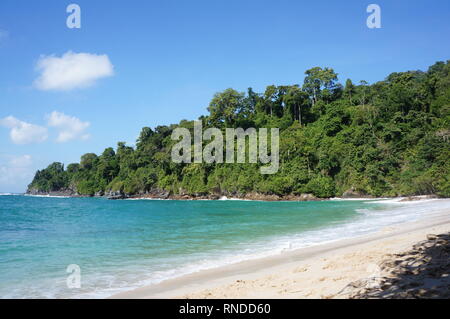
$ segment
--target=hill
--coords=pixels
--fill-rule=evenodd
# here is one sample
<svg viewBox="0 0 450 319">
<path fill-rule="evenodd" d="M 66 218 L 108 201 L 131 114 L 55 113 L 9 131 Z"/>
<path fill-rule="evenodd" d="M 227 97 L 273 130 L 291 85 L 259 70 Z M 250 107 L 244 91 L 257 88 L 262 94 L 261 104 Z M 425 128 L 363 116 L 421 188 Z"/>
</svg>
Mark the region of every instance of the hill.
<svg viewBox="0 0 450 319">
<path fill-rule="evenodd" d="M 280 128 L 280 167 L 277 174 L 263 176 L 259 171 L 260 164 L 210 164 L 204 163 L 178 164 L 171 161 L 171 149 L 176 142 L 170 138 L 174 128 L 182 127 L 193 131 L 194 121 L 183 120 L 177 124 L 142 129 L 134 149 L 120 141 L 115 149 L 107 147 L 101 155 L 89 153 L 82 156 L 80 162 L 65 166 L 61 163 L 54 163 L 37 172 L 27 191 L 32 194 L 59 193 L 84 196 L 103 195 L 127 196 L 142 195 L 161 197 L 206 197 L 231 196 L 253 198 L 312 198 L 311 194 L 319 198 L 347 195 L 391 196 L 432 194 L 450 197 L 450 65 L 448 61 L 435 63 L 426 72 L 416 71 L 392 73 L 384 80 L 370 85 L 364 81 L 355 84 L 349 79 L 342 85 L 333 69 L 316 67 L 306 71 L 303 85 L 268 86 L 264 93 L 256 93 L 250 87 L 246 93 L 230 89 L 216 94 L 210 102 L 207 115 L 200 117 L 204 128 L 217 127 L 223 131 L 227 128 Z"/>
</svg>

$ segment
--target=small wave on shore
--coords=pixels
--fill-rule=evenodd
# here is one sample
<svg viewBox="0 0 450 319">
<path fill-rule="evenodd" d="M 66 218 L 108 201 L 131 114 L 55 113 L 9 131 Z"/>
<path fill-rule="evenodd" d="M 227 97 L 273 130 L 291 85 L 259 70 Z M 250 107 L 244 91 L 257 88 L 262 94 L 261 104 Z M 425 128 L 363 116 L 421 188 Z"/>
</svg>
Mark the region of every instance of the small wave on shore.
<svg viewBox="0 0 450 319">
<path fill-rule="evenodd" d="M 65 196 L 49 195 L 50 194 L 46 195 L 40 195 L 26 194 L 22 194 L 22 195 L 27 197 L 44 198 L 75 198 L 71 196 Z"/>
</svg>

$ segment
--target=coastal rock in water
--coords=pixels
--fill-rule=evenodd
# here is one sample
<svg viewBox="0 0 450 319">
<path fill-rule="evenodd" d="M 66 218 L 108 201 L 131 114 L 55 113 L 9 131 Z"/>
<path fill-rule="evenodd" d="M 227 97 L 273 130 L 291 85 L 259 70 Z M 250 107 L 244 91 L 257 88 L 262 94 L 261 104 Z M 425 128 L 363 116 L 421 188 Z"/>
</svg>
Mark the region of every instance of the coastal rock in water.
<svg viewBox="0 0 450 319">
<path fill-rule="evenodd" d="M 103 191 L 100 191 L 96 192 L 94 196 L 96 197 L 100 197 L 104 196 L 104 192 Z"/>
<path fill-rule="evenodd" d="M 163 190 L 159 189 L 152 189 L 149 193 L 153 198 L 168 199 L 170 196 L 170 192 L 168 191 Z"/>
<path fill-rule="evenodd" d="M 358 198 L 371 197 L 362 192 L 355 190 L 352 186 L 352 188 L 344 192 L 342 195 L 343 198 Z"/>
<path fill-rule="evenodd" d="M 116 200 L 125 199 L 126 197 L 126 195 L 119 191 L 111 191 L 107 194 L 107 198 L 110 200 Z"/>
<path fill-rule="evenodd" d="M 69 189 L 63 189 L 58 191 L 54 191 L 46 192 L 35 189 L 29 189 L 26 194 L 36 196 L 45 196 L 64 197 L 75 197 L 79 195 L 73 190 Z"/>
<path fill-rule="evenodd" d="M 300 197 L 301 201 L 315 201 L 320 200 L 317 197 L 312 194 L 301 194 Z"/>
<path fill-rule="evenodd" d="M 244 199 L 251 200 L 272 201 L 278 201 L 281 199 L 280 196 L 272 194 L 265 194 L 253 192 L 245 194 Z"/>
<path fill-rule="evenodd" d="M 282 197 L 282 200 L 291 201 L 317 201 L 320 199 L 315 196 L 311 194 L 305 194 L 297 195 L 291 194 Z"/>
</svg>

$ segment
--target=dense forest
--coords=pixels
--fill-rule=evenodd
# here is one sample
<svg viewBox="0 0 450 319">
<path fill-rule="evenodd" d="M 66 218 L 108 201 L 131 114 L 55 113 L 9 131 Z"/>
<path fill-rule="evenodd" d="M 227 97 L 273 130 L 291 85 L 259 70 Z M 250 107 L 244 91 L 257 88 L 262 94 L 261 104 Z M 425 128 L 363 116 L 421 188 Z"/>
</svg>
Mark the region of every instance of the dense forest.
<svg viewBox="0 0 450 319">
<path fill-rule="evenodd" d="M 204 128 L 215 127 L 224 130 L 228 127 L 280 128 L 280 170 L 274 175 L 260 175 L 259 167 L 264 164 L 177 164 L 171 161 L 171 148 L 178 142 L 171 139 L 171 133 L 177 126 L 193 130 L 194 121 L 183 120 L 178 124 L 153 128 L 144 126 L 134 148 L 120 141 L 115 148 L 108 148 L 100 155 L 89 153 L 82 156 L 80 162 L 65 166 L 61 163 L 53 163 L 45 169 L 38 171 L 28 189 L 29 194 L 64 192 L 76 195 L 96 195 L 121 194 L 125 196 L 151 194 L 202 196 L 243 196 L 250 193 L 278 196 L 310 194 L 323 199 L 348 193 L 381 196 L 432 194 L 450 197 L 450 65 L 448 61 L 435 63 L 427 72 L 415 71 L 392 73 L 385 80 L 370 85 L 364 81 L 353 83 L 349 78 L 343 86 L 332 68 L 316 67 L 306 71 L 303 85 L 268 86 L 264 93 L 256 93 L 250 87 L 246 93 L 231 89 L 215 94 L 207 109 L 210 114 L 200 117 Z"/>
</svg>

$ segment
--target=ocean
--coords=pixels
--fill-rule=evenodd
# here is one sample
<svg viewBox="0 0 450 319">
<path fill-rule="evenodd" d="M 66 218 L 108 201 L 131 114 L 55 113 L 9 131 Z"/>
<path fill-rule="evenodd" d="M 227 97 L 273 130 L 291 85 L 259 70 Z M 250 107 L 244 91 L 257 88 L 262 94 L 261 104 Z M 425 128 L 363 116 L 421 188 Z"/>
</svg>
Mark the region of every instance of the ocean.
<svg viewBox="0 0 450 319">
<path fill-rule="evenodd" d="M 120 292 L 206 269 L 217 267 L 245 260 L 278 254 L 290 250 L 363 235 L 381 230 L 385 227 L 430 216 L 436 212 L 433 208 L 442 208 L 439 201 L 420 203 L 397 202 L 392 200 L 337 200 L 313 202 L 269 202 L 230 200 L 212 201 L 138 200 L 111 201 L 100 198 L 57 198 L 2 194 L 0 198 L 0 298 L 104 298 Z M 80 267 L 81 288 L 69 289 L 67 285 L 67 267 L 74 264 Z"/>
</svg>

